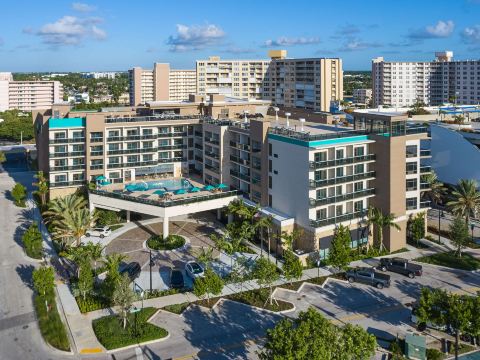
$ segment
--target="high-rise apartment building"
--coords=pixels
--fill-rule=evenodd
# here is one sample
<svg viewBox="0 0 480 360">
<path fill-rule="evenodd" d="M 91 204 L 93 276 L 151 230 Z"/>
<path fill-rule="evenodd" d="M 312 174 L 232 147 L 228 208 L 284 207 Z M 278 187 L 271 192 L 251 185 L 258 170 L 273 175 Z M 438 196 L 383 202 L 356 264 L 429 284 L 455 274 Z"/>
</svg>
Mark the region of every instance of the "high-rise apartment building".
<svg viewBox="0 0 480 360">
<path fill-rule="evenodd" d="M 265 98 L 263 95 L 263 88 L 264 80 L 270 64 L 270 60 L 224 60 L 217 56 L 213 56 L 205 60 L 196 60 L 197 84 L 197 90 L 200 95 L 218 94 L 228 96 L 252 99 L 258 99 Z"/>
<path fill-rule="evenodd" d="M 370 241 L 366 210 L 371 204 L 386 214 L 393 214 L 400 229 L 384 229 L 383 245 L 392 251 L 405 247 L 408 217 L 429 208 L 429 203 L 422 201 L 421 192 L 428 189 L 421 176 L 429 172 L 429 140 L 426 127 L 408 125 L 406 116 L 363 112 L 354 114 L 354 128 L 313 124 L 294 120 L 271 123 L 269 118 L 247 119 L 238 120 L 237 115 L 247 111 L 251 113 L 264 113 L 269 101 L 232 99 L 212 94 L 208 100 L 199 96 L 192 96 L 189 102 L 158 102 L 123 111 L 105 108 L 100 112 L 71 112 L 67 106 L 54 106 L 49 111 L 34 113 L 39 166 L 49 177 L 51 198 L 71 193 L 86 182 L 101 178 L 112 184 L 94 190 L 95 202 L 111 209 L 125 209 L 165 217 L 183 214 L 191 207 L 192 211 L 202 211 L 219 199 L 232 194 L 214 190 L 228 189 L 244 198 L 247 203 L 260 206 L 263 214 L 272 216 L 274 234 L 298 228 L 304 234 L 293 247 L 304 252 L 300 257 L 314 256 L 327 257 L 336 226 L 341 224 L 349 228 L 353 248 Z M 137 187 L 148 188 L 149 184 L 173 192 L 167 201 L 151 191 L 136 192 Z M 175 191 L 189 178 L 201 185 L 194 190 Z M 272 235 L 271 250 L 281 252 L 281 246 Z M 219 203 L 219 210 L 226 204 Z"/>
<path fill-rule="evenodd" d="M 173 100 L 171 101 L 187 100 L 190 94 L 196 94 L 196 79 L 195 70 L 178 70 L 170 69 L 170 65 L 166 63 L 155 63 L 152 70 L 135 67 L 129 71 L 130 105 L 135 106 L 154 101 L 164 101 Z"/>
<path fill-rule="evenodd" d="M 0 111 L 11 110 L 16 109 L 26 111 L 49 108 L 55 103 L 63 101 L 63 85 L 58 81 L 14 81 L 11 73 L 0 73 Z"/>
<path fill-rule="evenodd" d="M 430 106 L 440 105 L 444 103 L 469 104 L 475 104 L 480 102 L 480 60 L 464 60 L 454 61 L 452 51 L 437 52 L 435 60 L 430 62 L 385 62 L 382 56 L 372 60 L 373 106 L 386 105 L 398 107 L 409 106 L 419 100 Z"/>
<path fill-rule="evenodd" d="M 264 82 L 263 93 L 263 99 L 271 99 L 274 105 L 289 108 L 298 108 L 313 111 L 318 111 L 329 112 L 332 102 L 338 102 L 343 99 L 343 79 L 342 60 L 338 58 L 313 58 L 291 59 L 286 58 L 286 52 L 282 53 L 279 51 L 271 51 L 269 54 L 272 58 L 267 76 Z"/>
</svg>

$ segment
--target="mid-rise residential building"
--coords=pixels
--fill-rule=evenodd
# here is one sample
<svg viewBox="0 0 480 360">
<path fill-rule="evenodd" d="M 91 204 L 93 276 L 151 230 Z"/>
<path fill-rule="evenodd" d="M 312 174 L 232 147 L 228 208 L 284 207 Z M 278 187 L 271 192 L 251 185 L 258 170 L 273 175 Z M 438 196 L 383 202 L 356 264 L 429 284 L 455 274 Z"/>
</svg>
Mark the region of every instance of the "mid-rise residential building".
<svg viewBox="0 0 480 360">
<path fill-rule="evenodd" d="M 342 60 L 338 58 L 310 58 L 292 59 L 286 58 L 286 52 L 275 50 L 268 53 L 272 58 L 267 76 L 264 81 L 263 93 L 262 95 L 264 99 L 271 99 L 274 104 L 278 107 L 304 109 L 314 112 L 330 112 L 332 107 L 339 103 L 343 98 L 343 79 Z"/>
<path fill-rule="evenodd" d="M 196 94 L 196 79 L 195 70 L 176 70 L 170 69 L 170 65 L 166 63 L 155 63 L 153 69 L 143 69 L 139 66 L 129 70 L 130 105 L 135 106 L 154 101 L 174 101 L 187 100 L 190 94 Z"/>
<path fill-rule="evenodd" d="M 387 62 L 381 57 L 373 59 L 372 64 L 373 103 L 375 107 L 382 105 L 398 107 L 411 105 L 420 100 L 427 105 L 440 105 L 445 103 L 464 104 L 476 104 L 480 102 L 480 60 L 453 60 L 453 53 L 449 51 L 435 53 L 436 57 L 434 61 L 426 62 Z"/>
<path fill-rule="evenodd" d="M 115 79 L 117 72 L 91 72 L 87 73 L 83 73 L 82 76 L 82 77 L 87 78 L 102 79 L 106 78 L 107 79 Z"/>
<path fill-rule="evenodd" d="M 30 111 L 38 109 L 43 109 L 51 107 L 55 103 L 57 103 L 63 100 L 63 85 L 58 81 L 14 81 L 11 73 L 0 73 L 0 111 L 11 110 L 16 109 L 24 111 Z"/>
<path fill-rule="evenodd" d="M 365 112 L 354 114 L 354 127 L 330 126 L 285 119 L 273 120 L 267 117 L 237 119 L 244 112 L 265 114 L 269 106 L 269 101 L 235 99 L 211 94 L 209 98 L 191 95 L 190 101 L 172 102 L 152 102 L 137 108 L 107 108 L 97 112 L 72 112 L 68 106 L 53 106 L 50 110 L 34 113 L 39 166 L 48 176 L 50 183 L 50 197 L 62 196 L 72 192 L 87 182 L 101 178 L 113 183 L 114 190 L 98 189 L 94 193 L 96 203 L 113 208 L 122 208 L 123 204 L 131 203 L 130 211 L 155 211 L 155 207 L 168 218 L 167 210 L 177 204 L 195 204 L 195 212 L 202 208 L 202 198 L 211 201 L 222 194 L 197 194 L 174 195 L 173 203 L 166 204 L 154 194 L 132 193 L 127 184 L 147 184 L 156 179 L 194 179 L 198 183 L 222 186 L 240 195 L 251 205 L 259 204 L 262 214 L 272 216 L 274 222 L 273 231 L 278 233 L 298 228 L 303 235 L 294 246 L 302 260 L 309 256 L 325 258 L 328 254 L 335 228 L 341 223 L 350 229 L 353 248 L 370 241 L 366 210 L 371 204 L 386 214 L 393 214 L 400 230 L 384 228 L 384 246 L 392 251 L 405 247 L 407 222 L 410 215 L 427 210 L 429 203 L 422 201 L 421 193 L 429 188 L 422 180 L 422 175 L 429 173 L 429 140 L 426 126 L 410 126 L 405 115 L 382 114 Z M 281 245 L 272 238 L 271 249 L 281 253 Z"/>
<path fill-rule="evenodd" d="M 372 99 L 372 89 L 354 89 L 353 92 L 353 102 L 356 104 L 363 104 L 368 105 Z"/>
<path fill-rule="evenodd" d="M 207 59 L 196 61 L 197 84 L 197 92 L 202 95 L 217 94 L 249 99 L 258 99 L 267 98 L 263 96 L 263 87 L 266 75 L 270 64 L 270 60 L 224 60 L 217 56 L 212 56 Z"/>
</svg>

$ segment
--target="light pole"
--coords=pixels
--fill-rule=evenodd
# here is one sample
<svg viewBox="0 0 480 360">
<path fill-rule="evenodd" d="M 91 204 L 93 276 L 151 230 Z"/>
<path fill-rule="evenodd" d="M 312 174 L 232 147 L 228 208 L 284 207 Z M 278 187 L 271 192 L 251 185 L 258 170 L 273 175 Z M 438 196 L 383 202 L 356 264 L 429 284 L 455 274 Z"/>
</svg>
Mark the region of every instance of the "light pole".
<svg viewBox="0 0 480 360">
<path fill-rule="evenodd" d="M 152 268 L 153 264 L 152 255 L 151 249 L 149 249 L 149 263 L 150 279 L 149 277 L 150 283 L 149 282 L 150 287 L 150 293 L 152 293 Z"/>
<path fill-rule="evenodd" d="M 275 111 L 276 127 L 280 126 L 279 125 L 279 121 L 278 114 L 279 108 L 277 107 L 273 107 L 274 112 Z"/>
<path fill-rule="evenodd" d="M 244 110 L 244 123 L 248 123 L 248 119 L 247 116 L 249 112 L 248 110 Z"/>
<path fill-rule="evenodd" d="M 285 114 L 286 118 L 286 127 L 289 128 L 289 118 L 291 115 L 291 113 L 290 112 L 286 112 Z"/>
<path fill-rule="evenodd" d="M 441 217 L 444 217 L 443 210 L 438 209 L 438 243 L 441 243 Z"/>
</svg>

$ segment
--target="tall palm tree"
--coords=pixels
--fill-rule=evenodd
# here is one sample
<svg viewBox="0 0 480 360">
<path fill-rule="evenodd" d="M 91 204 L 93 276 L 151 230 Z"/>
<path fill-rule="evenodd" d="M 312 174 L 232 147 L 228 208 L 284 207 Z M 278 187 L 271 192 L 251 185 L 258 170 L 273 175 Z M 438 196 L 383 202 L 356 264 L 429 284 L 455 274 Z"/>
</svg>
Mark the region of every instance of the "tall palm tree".
<svg viewBox="0 0 480 360">
<path fill-rule="evenodd" d="M 296 240 L 300 238 L 302 234 L 301 230 L 295 228 L 290 232 L 282 231 L 280 238 L 282 245 L 284 245 L 287 251 L 288 250 L 293 251 L 294 245 L 296 241 Z"/>
<path fill-rule="evenodd" d="M 97 261 L 101 260 L 103 257 L 103 251 L 105 247 L 103 246 L 99 243 L 94 244 L 93 242 L 89 241 L 85 246 L 86 252 L 89 258 L 93 261 L 94 261 L 94 265 L 95 271 L 97 266 Z"/>
<path fill-rule="evenodd" d="M 82 209 L 87 207 L 87 201 L 83 197 L 73 194 L 62 197 L 56 198 L 49 202 L 47 210 L 43 212 L 44 217 L 46 218 L 46 222 L 52 222 L 55 220 L 61 219 L 66 212 L 70 212 Z"/>
<path fill-rule="evenodd" d="M 270 250 L 270 238 L 269 234 L 270 234 L 268 230 L 272 227 L 273 220 L 272 216 L 257 216 L 253 226 L 254 226 L 254 231 L 259 230 L 260 232 L 261 243 L 261 247 L 263 250 L 264 230 L 267 230 L 267 238 L 268 250 Z"/>
<path fill-rule="evenodd" d="M 451 200 L 446 204 L 450 208 L 454 215 L 464 217 L 467 224 L 469 223 L 470 217 L 475 216 L 480 206 L 480 193 L 477 189 L 477 181 L 470 179 L 461 179 L 456 186 L 454 190 L 451 195 Z"/>
<path fill-rule="evenodd" d="M 440 202 L 445 194 L 446 190 L 443 183 L 440 182 L 435 172 L 432 172 L 422 177 L 423 182 L 428 184 L 429 189 L 423 193 L 430 201 L 436 205 Z"/>
<path fill-rule="evenodd" d="M 38 171 L 38 172 L 34 177 L 38 180 L 32 184 L 33 186 L 37 187 L 37 190 L 33 193 L 39 196 L 41 204 L 43 207 L 46 203 L 46 197 L 48 193 L 49 189 L 48 182 L 45 176 L 44 175 L 43 171 Z"/>
<path fill-rule="evenodd" d="M 258 212 L 259 208 L 258 206 L 255 207 L 246 205 L 242 199 L 233 201 L 228 205 L 227 210 L 228 213 L 239 216 L 241 219 L 246 220 L 253 222 L 253 219 Z"/>
<path fill-rule="evenodd" d="M 383 242 L 383 230 L 386 228 L 393 228 L 399 230 L 401 229 L 399 225 L 395 222 L 395 215 L 391 213 L 389 214 L 383 214 L 381 210 L 376 207 L 373 211 L 373 215 L 372 222 L 375 226 L 377 233 L 377 240 L 379 244 L 379 248 L 380 252 L 384 247 Z"/>
<path fill-rule="evenodd" d="M 91 214 L 88 208 L 83 208 L 78 210 L 72 211 L 67 211 L 63 213 L 61 219 L 55 219 L 52 223 L 55 227 L 54 233 L 60 231 L 62 235 L 67 234 L 73 238 L 77 247 L 80 243 L 81 237 L 84 236 L 88 229 L 91 227 L 95 220 L 95 215 Z"/>
</svg>

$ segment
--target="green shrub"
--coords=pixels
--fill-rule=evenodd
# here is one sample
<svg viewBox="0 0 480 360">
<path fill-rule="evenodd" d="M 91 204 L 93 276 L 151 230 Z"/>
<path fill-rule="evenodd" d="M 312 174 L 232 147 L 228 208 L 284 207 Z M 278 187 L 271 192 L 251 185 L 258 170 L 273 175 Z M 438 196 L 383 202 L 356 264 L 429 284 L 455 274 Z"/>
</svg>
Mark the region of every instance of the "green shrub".
<svg viewBox="0 0 480 360">
<path fill-rule="evenodd" d="M 149 239 L 147 241 L 147 246 L 152 249 L 157 250 L 171 250 L 176 249 L 182 247 L 185 243 L 185 238 L 179 235 L 169 235 L 166 239 L 158 235 L 154 235 Z"/>
<path fill-rule="evenodd" d="M 16 205 L 20 207 L 25 207 L 26 205 L 25 201 L 26 199 L 26 188 L 21 184 L 17 182 L 14 186 L 11 192 L 11 194 L 13 198 Z"/>
<path fill-rule="evenodd" d="M 82 296 L 77 296 L 76 298 L 77 304 L 82 314 L 83 313 L 99 310 L 102 309 L 107 308 L 111 305 L 110 304 L 107 300 L 102 297 L 95 295 L 87 295 L 85 299 L 84 300 Z"/>
<path fill-rule="evenodd" d="M 180 315 L 190 304 L 189 302 L 185 302 L 185 303 L 169 305 L 164 307 L 163 310 L 164 310 Z"/>
<path fill-rule="evenodd" d="M 145 299 L 155 298 L 160 297 L 177 294 L 177 293 L 181 292 L 177 289 L 175 289 L 171 288 L 173 289 L 168 289 L 164 290 L 154 289 L 150 292 L 151 291 L 147 291 L 145 294 Z"/>
<path fill-rule="evenodd" d="M 33 222 L 27 230 L 22 236 L 22 240 L 27 256 L 37 259 L 41 259 L 43 254 L 43 242 L 42 235 L 40 231 L 36 222 Z"/>
<path fill-rule="evenodd" d="M 58 349 L 66 351 L 70 351 L 70 346 L 65 327 L 56 308 L 54 292 L 50 292 L 46 296 L 36 295 L 34 299 L 34 303 L 40 330 L 43 337 L 49 344 Z M 49 310 L 47 312 L 46 300 L 48 305 Z"/>
<path fill-rule="evenodd" d="M 428 349 L 427 348 L 426 353 L 427 360 L 442 360 L 444 357 L 443 353 L 437 349 Z"/>
<path fill-rule="evenodd" d="M 122 220 L 116 211 L 101 209 L 96 209 L 95 212 L 98 218 L 97 219 L 97 225 L 100 226 L 106 226 L 120 223 Z"/>
<path fill-rule="evenodd" d="M 136 313 L 136 327 L 135 324 L 135 313 L 128 314 L 127 325 L 124 330 L 121 319 L 118 315 L 111 315 L 97 319 L 92 322 L 93 329 L 97 338 L 102 345 L 108 350 L 148 341 L 159 339 L 166 337 L 169 333 L 164 329 L 156 326 L 146 321 L 158 310 L 150 307 L 151 308 L 145 308 Z"/>
</svg>

